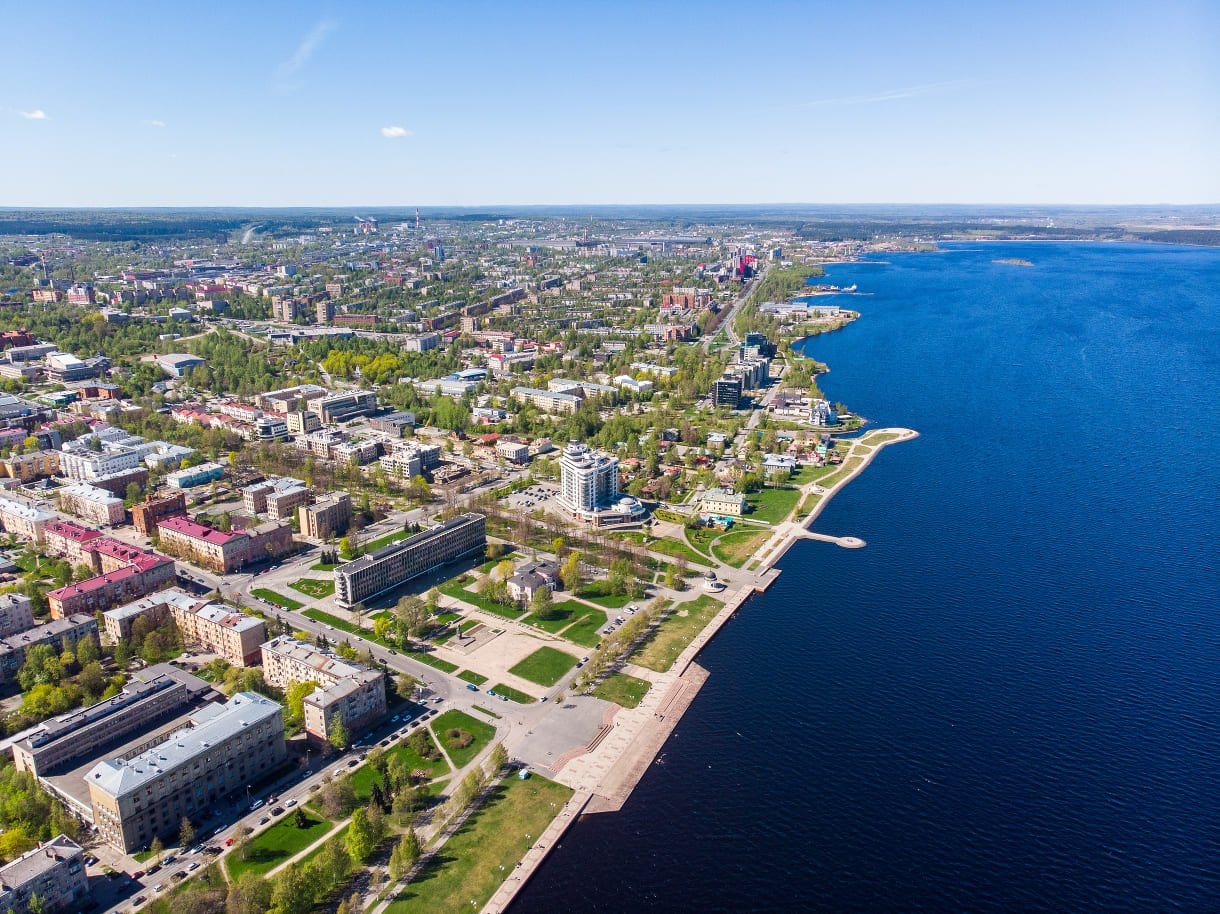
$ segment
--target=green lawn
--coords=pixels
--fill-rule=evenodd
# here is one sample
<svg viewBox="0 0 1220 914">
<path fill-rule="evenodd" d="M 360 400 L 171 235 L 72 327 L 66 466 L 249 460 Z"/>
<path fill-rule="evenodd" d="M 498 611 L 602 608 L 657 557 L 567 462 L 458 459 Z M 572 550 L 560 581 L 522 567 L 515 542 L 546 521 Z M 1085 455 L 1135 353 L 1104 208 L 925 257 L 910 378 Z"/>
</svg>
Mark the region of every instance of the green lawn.
<svg viewBox="0 0 1220 914">
<path fill-rule="evenodd" d="M 782 522 L 795 506 L 800 496 L 800 491 L 795 488 L 765 488 L 758 492 L 748 494 L 747 499 L 752 509 L 747 516 L 752 519 L 774 524 Z"/>
<path fill-rule="evenodd" d="M 436 718 L 429 724 L 440 743 L 456 767 L 460 769 L 472 760 L 496 735 L 495 728 L 490 724 L 480 721 L 461 711 L 450 710 Z"/>
<path fill-rule="evenodd" d="M 734 567 L 740 568 L 742 564 L 754 555 L 771 534 L 769 530 L 756 530 L 747 529 L 730 532 L 722 536 L 712 547 L 713 552 L 718 559 Z"/>
<path fill-rule="evenodd" d="M 387 763 L 390 758 L 401 758 L 406 764 L 411 772 L 427 771 L 430 779 L 449 773 L 449 767 L 444 758 L 426 759 L 410 747 L 404 739 L 386 750 Z M 357 797 L 363 803 L 367 803 L 371 796 L 372 785 L 378 778 L 374 769 L 369 764 L 363 764 L 348 778 Z M 435 747 L 435 742 L 428 730 L 421 730 L 431 746 Z"/>
<path fill-rule="evenodd" d="M 438 912 L 479 911 L 488 901 L 572 794 L 571 789 L 533 774 L 525 781 L 512 777 L 497 785 L 486 805 L 474 812 L 432 859 L 423 872 L 388 905 L 387 914 L 434 914 Z"/>
<path fill-rule="evenodd" d="M 403 651 L 404 654 L 420 662 L 446 673 L 453 673 L 459 669 L 458 665 L 445 660 L 427 652 L 421 651 Z"/>
<path fill-rule="evenodd" d="M 302 607 L 303 603 L 292 598 L 277 593 L 265 588 L 256 588 L 251 591 L 252 595 L 289 610 L 296 610 Z"/>
<path fill-rule="evenodd" d="M 600 630 L 605 626 L 608 620 L 607 612 L 601 610 L 591 609 L 588 613 L 560 633 L 563 638 L 585 647 L 594 647 L 601 639 Z"/>
<path fill-rule="evenodd" d="M 235 854 L 228 856 L 227 865 L 230 876 L 235 879 L 244 872 L 251 871 L 262 874 L 288 859 L 326 834 L 334 827 L 334 823 L 315 813 L 305 812 L 308 824 L 306 828 L 297 828 L 291 813 L 284 816 L 275 824 L 252 838 L 246 860 L 239 860 Z"/>
<path fill-rule="evenodd" d="M 611 675 L 601 682 L 594 690 L 593 696 L 615 703 L 625 708 L 634 708 L 638 706 L 652 685 L 649 681 L 618 672 Z"/>
<path fill-rule="evenodd" d="M 662 538 L 649 543 L 646 548 L 652 551 L 678 558 L 684 558 L 690 563 L 706 566 L 712 565 L 707 558 L 696 551 L 685 543 L 667 538 Z"/>
<path fill-rule="evenodd" d="M 458 678 L 466 682 L 473 684 L 477 686 L 481 686 L 488 681 L 488 677 L 482 675 L 470 670 L 464 670 L 458 674 Z"/>
<path fill-rule="evenodd" d="M 512 550 L 508 550 L 498 558 L 486 561 L 480 568 L 481 574 L 487 574 L 503 560 L 516 558 L 516 553 Z"/>
<path fill-rule="evenodd" d="M 476 592 L 466 590 L 463 585 L 455 581 L 450 581 L 439 587 L 440 592 L 448 596 L 478 607 L 489 613 L 511 619 L 516 619 L 523 614 L 523 610 L 512 604 L 506 605 L 495 603 L 484 598 Z"/>
<path fill-rule="evenodd" d="M 310 566 L 310 570 L 325 572 L 333 571 L 340 563 L 331 563 L 319 562 Z"/>
<path fill-rule="evenodd" d="M 491 687 L 488 691 L 493 691 L 498 695 L 502 695 L 511 701 L 521 704 L 528 704 L 533 703 L 537 700 L 529 695 L 505 684 L 501 683 Z"/>
<path fill-rule="evenodd" d="M 542 619 L 535 613 L 528 616 L 523 620 L 526 624 L 532 625 L 552 634 L 557 633 L 587 613 L 596 611 L 587 605 L 574 600 L 566 600 L 552 605 L 549 614 L 552 618 Z"/>
<path fill-rule="evenodd" d="M 323 598 L 334 593 L 335 589 L 334 581 L 330 580 L 311 578 L 303 578 L 289 584 L 289 587 L 315 599 Z"/>
<path fill-rule="evenodd" d="M 723 531 L 719 528 L 698 527 L 693 529 L 685 529 L 686 538 L 692 547 L 705 555 L 709 554 L 711 541 L 717 538 Z"/>
<path fill-rule="evenodd" d="M 674 611 L 659 625 L 636 653 L 630 659 L 638 665 L 659 672 L 667 671 L 679 655 L 708 623 L 723 607 L 722 602 L 704 594 L 688 602 L 677 605 Z"/>
<path fill-rule="evenodd" d="M 577 590 L 575 595 L 610 609 L 619 609 L 631 602 L 633 598 L 628 595 L 609 593 L 605 581 L 595 581 Z"/>
<path fill-rule="evenodd" d="M 552 686 L 576 665 L 577 658 L 563 651 L 550 647 L 542 647 L 511 668 L 511 673 L 529 681 L 547 687 Z"/>
</svg>

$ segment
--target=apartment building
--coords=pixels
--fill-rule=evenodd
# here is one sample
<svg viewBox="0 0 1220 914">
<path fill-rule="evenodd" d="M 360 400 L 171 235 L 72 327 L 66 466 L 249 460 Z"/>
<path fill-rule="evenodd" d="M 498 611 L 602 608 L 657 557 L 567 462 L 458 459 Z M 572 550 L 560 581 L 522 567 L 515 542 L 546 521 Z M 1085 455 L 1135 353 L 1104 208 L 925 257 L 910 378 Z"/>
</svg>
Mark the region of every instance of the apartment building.
<svg viewBox="0 0 1220 914">
<path fill-rule="evenodd" d="M 306 409 L 288 413 L 285 417 L 288 433 L 295 435 L 302 435 L 314 432 L 321 428 L 321 420 L 317 414 L 310 410 Z"/>
<path fill-rule="evenodd" d="M 45 526 L 56 518 L 52 514 L 32 507 L 24 503 L 5 498 L 0 498 L 0 526 L 4 531 L 30 543 L 43 543 Z"/>
<path fill-rule="evenodd" d="M 69 647 L 74 647 L 78 642 L 87 638 L 97 640 L 98 627 L 94 616 L 85 614 L 77 614 L 64 619 L 55 620 L 0 639 L 0 683 L 12 681 L 23 664 L 28 649 L 40 644 L 51 644 L 58 648 L 66 642 Z"/>
<path fill-rule="evenodd" d="M 373 412 L 377 407 L 376 394 L 370 391 L 351 391 L 341 393 L 320 395 L 306 401 L 307 408 L 318 415 L 324 424 L 338 423 Z"/>
<path fill-rule="evenodd" d="M 389 591 L 418 576 L 462 557 L 481 553 L 486 544 L 485 516 L 471 513 L 459 516 L 427 531 L 419 533 L 343 565 L 335 569 L 336 601 L 340 607 L 346 608 Z"/>
<path fill-rule="evenodd" d="M 205 462 L 198 465 L 173 472 L 165 477 L 164 483 L 172 488 L 183 489 L 198 487 L 223 478 L 225 468 L 216 462 Z"/>
<path fill-rule="evenodd" d="M 180 491 L 156 498 L 148 497 L 144 502 L 133 506 L 131 510 L 133 525 L 145 536 L 151 536 L 155 530 L 158 522 L 167 517 L 186 513 L 186 505 L 185 494 Z"/>
<path fill-rule="evenodd" d="M 24 484 L 38 479 L 57 475 L 60 471 L 60 452 L 53 450 L 39 450 L 31 453 L 12 456 L 0 460 L 0 477 L 16 479 Z"/>
<path fill-rule="evenodd" d="M 149 730 L 185 712 L 192 704 L 213 691 L 211 684 L 169 664 L 158 664 L 135 673 L 117 696 L 43 722 L 11 746 L 17 770 L 30 772 L 40 779 L 53 775 L 92 756 L 97 757 L 106 749 L 134 733 Z"/>
<path fill-rule="evenodd" d="M 168 604 L 170 612 L 184 639 L 222 657 L 235 666 L 258 665 L 260 658 L 259 646 L 266 640 L 266 628 L 263 620 L 234 610 L 223 604 L 206 602 L 175 588 L 161 592 L 158 596 Z"/>
<path fill-rule="evenodd" d="M 313 505 L 302 505 L 298 508 L 299 528 L 302 535 L 313 539 L 324 540 L 346 533 L 352 521 L 352 508 L 350 496 L 347 492 L 337 492 L 317 500 Z"/>
<path fill-rule="evenodd" d="M 283 521 L 269 522 L 242 532 L 225 532 L 200 524 L 183 514 L 162 519 L 156 524 L 161 548 L 168 553 L 222 574 L 227 574 L 258 561 L 279 558 L 294 549 L 291 525 Z"/>
<path fill-rule="evenodd" d="M 123 500 L 113 495 L 107 490 L 82 482 L 62 487 L 58 492 L 58 499 L 61 510 L 75 515 L 98 525 L 114 525 L 122 523 L 127 518 Z"/>
<path fill-rule="evenodd" d="M 34 626 L 34 620 L 32 612 L 32 602 L 30 598 L 18 593 L 9 593 L 0 595 L 0 637 L 6 637 L 29 629 Z"/>
<path fill-rule="evenodd" d="M 91 547 L 92 543 L 101 538 L 101 532 L 95 529 L 84 527 L 72 521 L 53 520 L 44 527 L 44 544 L 47 552 L 61 557 L 74 567 L 85 565 L 95 568 L 95 558 Z"/>
<path fill-rule="evenodd" d="M 0 908 L 12 914 L 71 914 L 84 908 L 89 902 L 89 892 L 83 856 L 83 848 L 73 840 L 61 834 L 0 867 Z M 36 898 L 37 904 L 31 903 Z"/>
<path fill-rule="evenodd" d="M 174 579 L 176 570 L 172 560 L 160 554 L 105 537 L 87 538 L 79 535 L 74 538 L 61 530 L 56 535 L 62 535 L 69 550 L 78 550 L 100 574 L 49 592 L 47 596 L 52 619 L 60 619 L 79 613 L 93 613 L 146 595 L 167 585 Z"/>
<path fill-rule="evenodd" d="M 710 396 L 713 407 L 727 407 L 731 409 L 737 409 L 740 404 L 743 388 L 742 377 L 726 375 L 712 383 Z"/>
<path fill-rule="evenodd" d="M 159 596 L 159 592 L 104 611 L 102 615 L 103 634 L 107 642 L 113 644 L 120 640 L 130 640 L 133 627 L 137 619 L 145 618 L 149 626 L 153 628 L 158 627 L 171 617 L 169 604 Z"/>
<path fill-rule="evenodd" d="M 303 480 L 287 477 L 272 477 L 264 481 L 242 488 L 243 507 L 251 514 L 266 514 L 273 520 L 282 520 L 290 518 L 299 506 L 307 503 L 310 493 Z"/>
<path fill-rule="evenodd" d="M 256 693 L 240 691 L 224 704 L 207 705 L 191 715 L 191 725 L 170 735 L 165 742 L 129 759 L 108 759 L 97 764 L 86 776 L 94 823 L 104 841 L 127 853 L 146 846 L 154 837 L 175 835 L 183 817 L 198 819 L 228 797 L 244 792 L 248 786 L 282 766 L 286 753 L 281 705 Z"/>
<path fill-rule="evenodd" d="M 512 398 L 517 401 L 529 403 L 547 412 L 556 413 L 575 413 L 583 401 L 583 395 L 574 392 L 552 391 L 523 387 L 514 387 L 511 392 Z M 578 392 L 581 388 L 575 388 Z"/>
<path fill-rule="evenodd" d="M 284 689 L 293 684 L 314 682 L 318 687 L 304 698 L 305 732 L 314 742 L 325 743 L 333 733 L 336 722 L 341 722 L 345 731 L 353 735 L 384 717 L 386 710 L 385 677 L 383 673 L 340 658 L 332 653 L 288 636 L 280 636 L 261 645 L 262 663 L 265 681 L 277 688 Z"/>
</svg>

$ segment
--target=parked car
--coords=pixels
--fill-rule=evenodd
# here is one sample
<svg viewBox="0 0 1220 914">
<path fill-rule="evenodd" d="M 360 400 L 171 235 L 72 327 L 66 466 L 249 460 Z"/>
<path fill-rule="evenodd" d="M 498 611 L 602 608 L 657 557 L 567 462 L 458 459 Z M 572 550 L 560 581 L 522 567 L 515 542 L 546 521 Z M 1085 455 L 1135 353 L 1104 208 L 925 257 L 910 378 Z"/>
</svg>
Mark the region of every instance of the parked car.
<svg viewBox="0 0 1220 914">
<path fill-rule="evenodd" d="M 293 808 L 297 803 L 297 799 L 290 799 L 284 804 L 288 808 Z"/>
</svg>

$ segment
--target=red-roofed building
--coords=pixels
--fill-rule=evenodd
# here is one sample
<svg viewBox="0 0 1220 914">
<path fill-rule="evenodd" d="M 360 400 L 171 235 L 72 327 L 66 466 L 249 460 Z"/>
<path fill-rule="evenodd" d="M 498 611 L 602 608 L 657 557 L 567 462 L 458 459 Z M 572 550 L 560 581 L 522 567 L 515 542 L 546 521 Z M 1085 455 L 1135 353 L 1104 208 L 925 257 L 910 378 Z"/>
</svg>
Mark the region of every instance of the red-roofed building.
<svg viewBox="0 0 1220 914">
<path fill-rule="evenodd" d="M 140 598 L 172 584 L 175 574 L 174 561 L 155 553 L 141 552 L 133 561 L 96 576 L 53 591 L 47 595 L 52 619 L 62 619 L 81 612 L 89 614 Z"/>
<path fill-rule="evenodd" d="M 63 557 L 73 566 L 85 565 L 94 566 L 91 544 L 103 535 L 95 529 L 87 528 L 70 521 L 55 520 L 47 524 L 44 533 L 46 549 L 53 554 Z"/>
<path fill-rule="evenodd" d="M 158 522 L 157 528 L 161 546 L 166 552 L 221 574 L 226 574 L 258 561 L 270 558 L 278 558 L 292 550 L 294 546 L 290 522 L 267 523 L 240 533 L 227 533 L 201 524 L 184 515 L 168 517 Z"/>
</svg>

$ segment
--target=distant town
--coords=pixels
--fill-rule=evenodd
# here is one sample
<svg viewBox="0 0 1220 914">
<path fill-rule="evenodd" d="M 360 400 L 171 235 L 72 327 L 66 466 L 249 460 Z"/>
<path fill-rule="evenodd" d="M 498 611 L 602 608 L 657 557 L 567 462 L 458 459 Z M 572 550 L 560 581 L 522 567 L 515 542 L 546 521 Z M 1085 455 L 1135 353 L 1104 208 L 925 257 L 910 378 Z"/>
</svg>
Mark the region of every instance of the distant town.
<svg viewBox="0 0 1220 914">
<path fill-rule="evenodd" d="M 0 671 L 6 763 L 0 830 L 0 906 L 18 912 L 166 909 L 167 898 L 212 900 L 198 910 L 444 910 L 443 885 L 487 861 L 445 852 L 509 816 L 524 837 L 495 851 L 515 865 L 482 876 L 476 908 L 499 912 L 575 816 L 620 808 L 706 676 L 694 655 L 749 595 L 768 587 L 784 549 L 807 530 L 825 503 L 885 446 L 915 436 L 909 429 L 877 429 L 817 387 L 824 366 L 805 356 L 798 341 L 843 328 L 867 310 L 867 290 L 824 283 L 821 265 L 879 251 L 930 249 L 928 239 L 827 240 L 723 221 L 672 229 L 634 220 L 420 218 L 357 216 L 278 228 L 253 223 L 225 236 L 87 240 L 65 233 L 0 236 Z"/>
</svg>

